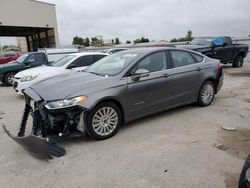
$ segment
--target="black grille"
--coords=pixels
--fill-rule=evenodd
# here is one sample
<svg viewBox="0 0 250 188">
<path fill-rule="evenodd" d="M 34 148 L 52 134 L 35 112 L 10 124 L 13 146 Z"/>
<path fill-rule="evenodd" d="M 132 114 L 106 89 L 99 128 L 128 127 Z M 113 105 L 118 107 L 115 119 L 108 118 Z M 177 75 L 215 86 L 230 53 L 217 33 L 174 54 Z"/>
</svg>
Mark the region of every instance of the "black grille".
<svg viewBox="0 0 250 188">
<path fill-rule="evenodd" d="M 17 88 L 18 84 L 18 82 L 14 82 L 13 85 L 14 89 Z"/>
</svg>

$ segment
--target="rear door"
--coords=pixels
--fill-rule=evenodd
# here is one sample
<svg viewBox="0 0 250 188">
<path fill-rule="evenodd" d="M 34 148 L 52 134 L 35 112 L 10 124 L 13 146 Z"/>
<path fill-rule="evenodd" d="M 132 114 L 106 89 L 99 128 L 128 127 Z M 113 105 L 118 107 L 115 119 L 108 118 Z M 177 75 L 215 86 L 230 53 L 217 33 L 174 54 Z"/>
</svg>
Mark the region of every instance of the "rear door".
<svg viewBox="0 0 250 188">
<path fill-rule="evenodd" d="M 127 82 L 128 82 L 127 87 L 126 99 L 127 103 L 125 104 L 128 111 L 128 116 L 132 118 L 137 118 L 144 115 L 159 111 L 167 107 L 170 103 L 170 89 L 168 80 L 165 76 L 167 69 L 168 63 L 167 65 L 167 60 L 166 51 L 158 52 L 149 55 L 140 61 L 136 63 L 128 73 Z M 139 80 L 133 80 L 132 77 L 134 72 L 139 69 L 145 69 L 149 71 L 149 76 L 140 78 Z"/>
<path fill-rule="evenodd" d="M 201 75 L 203 70 L 201 64 L 203 60 L 203 56 L 196 55 L 195 53 L 191 53 L 186 51 L 178 50 L 170 50 L 169 53 L 172 63 L 173 68 L 169 71 L 168 78 L 171 82 L 171 91 L 172 89 L 171 98 L 172 98 L 171 103 L 172 106 L 176 106 L 193 102 L 197 99 L 198 94 L 201 83 Z"/>
</svg>

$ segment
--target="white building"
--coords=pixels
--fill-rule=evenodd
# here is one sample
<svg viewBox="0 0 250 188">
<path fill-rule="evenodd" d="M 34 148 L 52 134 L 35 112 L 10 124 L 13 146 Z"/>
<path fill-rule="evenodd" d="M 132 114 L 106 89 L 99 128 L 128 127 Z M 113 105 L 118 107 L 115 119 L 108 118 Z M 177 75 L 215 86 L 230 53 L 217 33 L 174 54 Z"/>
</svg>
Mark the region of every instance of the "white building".
<svg viewBox="0 0 250 188">
<path fill-rule="evenodd" d="M 0 36 L 13 37 L 26 37 L 28 51 L 35 51 L 39 48 L 48 47 L 46 48 L 58 47 L 59 43 L 58 42 L 58 33 L 56 15 L 55 5 L 53 4 L 46 3 L 33 0 L 0 0 Z"/>
</svg>

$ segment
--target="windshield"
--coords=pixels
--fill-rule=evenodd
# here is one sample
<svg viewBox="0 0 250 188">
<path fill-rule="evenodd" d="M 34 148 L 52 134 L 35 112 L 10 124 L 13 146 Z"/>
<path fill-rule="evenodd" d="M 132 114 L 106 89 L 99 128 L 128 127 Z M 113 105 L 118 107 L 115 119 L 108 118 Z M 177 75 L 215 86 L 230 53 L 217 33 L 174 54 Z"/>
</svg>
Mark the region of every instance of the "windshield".
<svg viewBox="0 0 250 188">
<path fill-rule="evenodd" d="M 55 67 L 59 67 L 63 66 L 71 60 L 77 56 L 74 55 L 67 55 L 62 58 L 50 64 L 49 66 Z"/>
<path fill-rule="evenodd" d="M 212 38 L 208 38 L 202 37 L 201 38 L 197 38 L 193 39 L 190 43 L 192 45 L 201 45 L 208 46 L 212 46 Z"/>
<path fill-rule="evenodd" d="M 100 60 L 92 65 L 86 69 L 86 72 L 94 73 L 95 74 L 105 76 L 113 76 L 118 74 L 121 72 L 137 58 L 140 54 L 138 53 L 133 53 L 125 52 L 123 53 L 119 53 L 108 56 Z"/>
<path fill-rule="evenodd" d="M 20 56 L 16 61 L 20 63 L 25 62 L 23 61 L 27 58 L 29 54 L 24 54 Z"/>
</svg>

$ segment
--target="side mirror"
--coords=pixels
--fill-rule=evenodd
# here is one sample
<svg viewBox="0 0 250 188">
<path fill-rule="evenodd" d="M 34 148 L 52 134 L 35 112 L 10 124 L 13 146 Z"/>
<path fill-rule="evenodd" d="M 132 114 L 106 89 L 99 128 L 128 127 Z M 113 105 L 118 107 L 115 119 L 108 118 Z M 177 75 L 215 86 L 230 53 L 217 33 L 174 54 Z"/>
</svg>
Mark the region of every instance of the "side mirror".
<svg viewBox="0 0 250 188">
<path fill-rule="evenodd" d="M 131 78 L 132 78 L 132 80 L 136 81 L 140 79 L 141 77 L 145 77 L 149 76 L 149 72 L 150 73 L 148 70 L 144 69 L 139 69 L 135 71 Z"/>
<path fill-rule="evenodd" d="M 25 63 L 26 66 L 30 65 L 32 63 L 36 61 L 34 60 L 27 60 Z"/>
<path fill-rule="evenodd" d="M 66 68 L 68 69 L 72 69 L 78 67 L 76 65 L 72 63 L 73 64 L 71 64 Z"/>
</svg>

